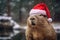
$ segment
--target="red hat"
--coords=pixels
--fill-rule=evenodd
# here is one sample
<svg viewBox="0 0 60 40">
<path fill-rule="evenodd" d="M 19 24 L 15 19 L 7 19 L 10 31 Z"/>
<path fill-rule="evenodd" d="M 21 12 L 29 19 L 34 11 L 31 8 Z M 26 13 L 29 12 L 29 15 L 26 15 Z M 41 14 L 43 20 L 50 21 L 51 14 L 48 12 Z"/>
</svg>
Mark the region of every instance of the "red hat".
<svg viewBox="0 0 60 40">
<path fill-rule="evenodd" d="M 36 5 L 31 9 L 30 13 L 31 14 L 29 15 L 34 14 L 38 13 L 36 14 L 41 13 L 44 15 L 48 15 L 47 16 L 49 19 L 51 17 L 50 12 L 48 8 L 45 3 L 40 3 Z"/>
<path fill-rule="evenodd" d="M 47 16 L 50 20 L 51 18 L 50 12 L 46 4 L 44 3 L 40 3 L 36 5 L 31 9 L 30 14 L 30 15 L 34 15 L 39 14 L 47 15 Z"/>
</svg>

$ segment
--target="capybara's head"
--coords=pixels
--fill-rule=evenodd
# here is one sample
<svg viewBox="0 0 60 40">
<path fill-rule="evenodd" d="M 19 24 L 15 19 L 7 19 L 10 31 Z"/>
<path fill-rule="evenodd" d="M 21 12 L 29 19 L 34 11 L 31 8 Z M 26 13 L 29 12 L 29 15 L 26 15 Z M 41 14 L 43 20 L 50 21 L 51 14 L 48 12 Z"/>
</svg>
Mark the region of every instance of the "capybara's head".
<svg viewBox="0 0 60 40">
<path fill-rule="evenodd" d="M 29 16 L 28 20 L 27 21 L 28 26 L 32 26 L 43 25 L 45 23 L 47 23 L 47 19 L 43 16 L 41 15 L 32 15 L 34 16 Z"/>
</svg>

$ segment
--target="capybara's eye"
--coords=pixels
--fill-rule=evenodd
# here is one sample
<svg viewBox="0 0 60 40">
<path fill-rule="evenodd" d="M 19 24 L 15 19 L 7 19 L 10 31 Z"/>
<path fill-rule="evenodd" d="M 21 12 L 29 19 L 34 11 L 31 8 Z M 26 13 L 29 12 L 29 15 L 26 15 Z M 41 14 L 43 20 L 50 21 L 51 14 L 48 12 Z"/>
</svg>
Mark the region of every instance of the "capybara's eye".
<svg viewBox="0 0 60 40">
<path fill-rule="evenodd" d="M 35 18 L 30 18 L 30 20 L 35 20 Z"/>
<path fill-rule="evenodd" d="M 46 17 L 48 16 L 44 15 L 42 16 Z"/>
<path fill-rule="evenodd" d="M 45 15 L 41 15 L 43 14 L 39 15 L 39 16 L 48 17 Z"/>
</svg>

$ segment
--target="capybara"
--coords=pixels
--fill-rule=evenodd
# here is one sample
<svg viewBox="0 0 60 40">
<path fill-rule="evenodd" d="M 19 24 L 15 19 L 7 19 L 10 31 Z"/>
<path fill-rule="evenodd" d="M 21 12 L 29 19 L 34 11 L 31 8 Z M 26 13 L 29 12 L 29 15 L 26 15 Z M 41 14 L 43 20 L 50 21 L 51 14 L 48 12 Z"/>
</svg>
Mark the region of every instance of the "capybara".
<svg viewBox="0 0 60 40">
<path fill-rule="evenodd" d="M 32 15 L 34 16 L 29 16 L 27 20 L 27 24 L 26 35 L 26 40 L 56 40 L 57 39 L 55 30 L 54 29 L 51 24 L 46 20 L 48 19 L 41 15 Z"/>
</svg>

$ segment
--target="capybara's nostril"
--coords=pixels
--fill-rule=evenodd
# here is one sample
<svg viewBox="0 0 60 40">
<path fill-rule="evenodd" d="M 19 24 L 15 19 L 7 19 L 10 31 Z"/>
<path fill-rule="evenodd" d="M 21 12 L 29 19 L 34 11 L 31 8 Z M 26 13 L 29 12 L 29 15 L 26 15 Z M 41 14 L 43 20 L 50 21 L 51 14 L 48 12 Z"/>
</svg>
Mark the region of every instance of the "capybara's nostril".
<svg viewBox="0 0 60 40">
<path fill-rule="evenodd" d="M 35 20 L 35 18 L 30 18 L 30 20 Z"/>
</svg>

